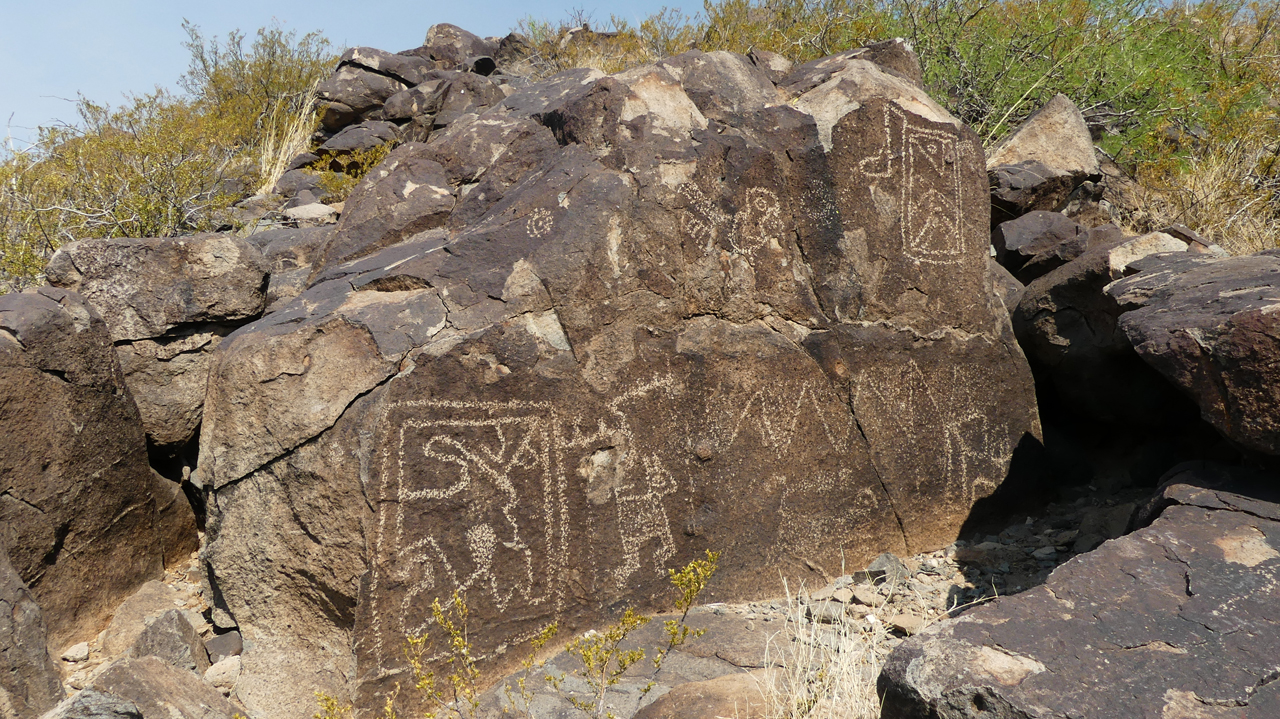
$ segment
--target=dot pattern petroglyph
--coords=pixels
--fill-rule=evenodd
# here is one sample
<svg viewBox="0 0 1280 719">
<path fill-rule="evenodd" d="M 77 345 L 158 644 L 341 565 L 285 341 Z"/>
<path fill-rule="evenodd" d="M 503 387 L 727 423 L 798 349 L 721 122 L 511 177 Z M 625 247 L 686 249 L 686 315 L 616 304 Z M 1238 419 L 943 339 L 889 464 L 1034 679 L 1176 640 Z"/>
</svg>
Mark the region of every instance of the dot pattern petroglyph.
<svg viewBox="0 0 1280 719">
<path fill-rule="evenodd" d="M 895 105 L 885 104 L 883 108 L 883 134 L 878 153 L 860 160 L 853 169 L 853 186 L 869 186 L 873 196 L 885 191 L 879 187 L 897 185 L 897 207 L 901 215 L 899 226 L 903 254 L 918 263 L 955 264 L 965 256 L 965 223 L 963 214 L 964 188 L 961 158 L 975 150 L 972 143 L 961 139 L 950 131 L 913 125 L 905 111 Z"/>
<path fill-rule="evenodd" d="M 550 235 L 554 227 L 554 219 L 550 210 L 543 208 L 534 209 L 527 217 L 526 224 L 526 231 L 530 236 L 541 239 Z"/>
</svg>

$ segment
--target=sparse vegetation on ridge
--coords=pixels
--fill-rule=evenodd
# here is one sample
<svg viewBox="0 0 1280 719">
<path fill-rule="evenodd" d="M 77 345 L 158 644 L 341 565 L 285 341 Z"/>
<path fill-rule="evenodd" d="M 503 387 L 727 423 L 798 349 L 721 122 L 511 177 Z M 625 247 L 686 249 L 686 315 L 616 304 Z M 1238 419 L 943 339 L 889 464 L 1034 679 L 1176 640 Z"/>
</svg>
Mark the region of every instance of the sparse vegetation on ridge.
<svg viewBox="0 0 1280 719">
<path fill-rule="evenodd" d="M 556 23 L 527 17 L 517 25 L 528 41 L 528 54 L 509 69 L 537 78 L 580 65 L 615 72 L 693 48 L 736 51 L 769 50 L 801 62 L 888 37 L 901 36 L 912 42 L 921 58 L 927 90 L 992 144 L 1056 93 L 1065 93 L 1082 108 L 1100 145 L 1138 185 L 1118 217 L 1138 231 L 1179 220 L 1238 253 L 1280 245 L 1280 142 L 1280 0 L 1157 3 L 1149 0 L 706 0 L 703 15 L 691 17 L 667 8 L 635 25 L 616 17 L 599 26 L 581 10 Z M 259 30 L 251 43 L 243 33 L 209 39 L 187 24 L 191 65 L 181 82 L 185 96 L 157 90 L 113 109 L 81 99 L 77 124 L 42 129 L 35 147 L 9 153 L 0 170 L 0 285 L 15 290 L 38 281 L 45 260 L 63 242 L 92 237 L 171 235 L 214 229 L 226 219 L 223 210 L 249 194 L 268 189 L 314 128 L 311 88 L 334 67 L 334 49 L 316 32 L 302 36 L 274 27 Z"/>
</svg>

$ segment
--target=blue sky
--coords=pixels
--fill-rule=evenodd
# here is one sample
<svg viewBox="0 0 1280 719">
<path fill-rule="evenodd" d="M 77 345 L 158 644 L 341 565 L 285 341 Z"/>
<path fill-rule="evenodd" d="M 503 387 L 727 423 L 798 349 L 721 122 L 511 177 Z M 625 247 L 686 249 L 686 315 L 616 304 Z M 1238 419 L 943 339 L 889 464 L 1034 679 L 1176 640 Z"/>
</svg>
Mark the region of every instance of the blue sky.
<svg viewBox="0 0 1280 719">
<path fill-rule="evenodd" d="M 118 104 L 126 93 L 148 92 L 158 86 L 174 89 L 188 62 L 181 22 L 185 18 L 198 25 L 206 38 L 240 28 L 248 34 L 276 19 L 285 27 L 302 33 L 318 29 L 338 46 L 369 46 L 395 52 L 420 45 L 429 27 L 436 22 L 451 22 L 480 35 L 504 35 L 524 16 L 557 21 L 578 6 L 592 14 L 596 22 L 606 22 L 612 13 L 636 21 L 666 5 L 692 14 L 701 10 L 701 0 L 566 0 L 562 3 L 533 0 L 462 0 L 453 2 L 392 0 L 362 2 L 319 0 L 304 3 L 273 0 L 207 0 L 198 3 L 151 0 L 53 0 L 0 0 L 0 116 L 0 130 L 20 141 L 34 138 L 36 126 L 75 120 L 74 101 L 78 92 L 99 103 Z"/>
</svg>

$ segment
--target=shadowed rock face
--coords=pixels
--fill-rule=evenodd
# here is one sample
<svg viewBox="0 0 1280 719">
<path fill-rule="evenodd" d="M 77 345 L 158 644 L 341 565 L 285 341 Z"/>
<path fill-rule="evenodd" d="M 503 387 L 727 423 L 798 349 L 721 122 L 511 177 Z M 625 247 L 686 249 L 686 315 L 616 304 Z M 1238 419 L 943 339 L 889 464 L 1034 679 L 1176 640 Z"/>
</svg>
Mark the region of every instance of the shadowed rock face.
<svg viewBox="0 0 1280 719">
<path fill-rule="evenodd" d="M 780 581 L 891 551 L 908 553 L 950 542 L 974 505 L 1004 481 L 1015 445 L 1039 433 L 1031 378 L 988 270 L 988 201 L 980 142 L 913 84 L 852 53 L 794 70 L 775 95 L 795 97 L 794 107 L 761 90 L 770 79 L 740 56 L 711 52 L 609 76 L 578 70 L 526 88 L 478 116 L 462 116 L 426 143 L 397 150 L 399 164 L 369 175 L 357 195 L 407 208 L 419 191 L 453 200 L 451 215 L 414 226 L 410 211 L 395 210 L 392 234 L 365 223 L 339 226 L 312 274 L 312 285 L 288 305 L 225 339 L 212 372 L 201 441 L 201 470 L 212 489 L 206 558 L 218 621 L 238 624 L 250 643 L 237 693 L 251 707 L 273 701 L 279 715 L 309 715 L 313 686 L 341 688 L 354 671 L 358 707 L 375 708 L 405 675 L 403 636 L 428 631 L 431 599 L 466 592 L 477 651 L 491 668 L 503 666 L 502 652 L 552 620 L 580 628 L 601 622 L 619 605 L 657 606 L 668 600 L 667 572 L 710 549 L 725 552 L 710 598 L 739 598 L 776 592 Z M 279 673 L 304 671 L 311 684 L 280 697 Z M 713 94 L 709 80 L 741 83 Z M 448 213 L 449 203 L 432 202 L 424 212 Z"/>
<path fill-rule="evenodd" d="M 162 575 L 162 544 L 156 526 L 156 509 L 140 417 L 125 383 L 103 320 L 79 294 L 55 288 L 42 288 L 39 292 L 0 296 L 0 438 L 0 536 L 0 544 L 7 548 L 14 569 L 39 602 L 48 629 L 50 646 L 58 649 L 100 631 L 116 605 L 146 580 Z"/>
<path fill-rule="evenodd" d="M 1275 313 L 1280 307 L 1280 257 L 1272 251 L 1244 257 L 1217 258 L 1203 254 L 1183 254 L 1154 257 L 1136 262 L 1139 273 L 1108 286 L 1107 293 L 1125 311 L 1118 324 L 1141 358 L 1196 402 L 1204 418 L 1229 439 L 1248 450 L 1280 455 L 1280 417 L 1277 412 L 1277 388 L 1280 384 L 1275 358 L 1280 349 L 1280 324 Z"/>
<path fill-rule="evenodd" d="M 33 719 L 42 715 L 58 703 L 63 694 L 57 669 L 47 650 L 44 621 L 40 608 L 26 586 L 11 566 L 6 552 L 0 547 L 0 696 L 5 699 L 6 715 L 21 719 Z"/>
</svg>

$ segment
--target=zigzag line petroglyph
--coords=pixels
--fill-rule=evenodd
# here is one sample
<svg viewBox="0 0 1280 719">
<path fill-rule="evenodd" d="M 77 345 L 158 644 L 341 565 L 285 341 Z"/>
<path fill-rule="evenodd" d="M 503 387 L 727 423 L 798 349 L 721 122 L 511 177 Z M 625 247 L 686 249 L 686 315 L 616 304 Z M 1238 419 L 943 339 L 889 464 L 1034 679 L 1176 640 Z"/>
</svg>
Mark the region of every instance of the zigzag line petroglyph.
<svg viewBox="0 0 1280 719">
<path fill-rule="evenodd" d="M 778 401 L 774 407 L 766 407 L 766 400 L 772 396 L 784 396 L 788 395 L 786 388 L 776 387 L 756 390 L 743 404 L 732 403 L 742 407 L 727 435 L 720 439 L 719 450 L 723 451 L 732 446 L 746 425 L 758 431 L 765 446 L 772 448 L 780 454 L 788 449 L 796 434 L 802 412 L 809 406 L 817 417 L 830 444 L 839 452 L 848 452 L 854 426 L 852 417 L 845 411 L 839 415 L 845 427 L 841 429 L 831 427 L 814 383 L 806 382 L 801 384 L 792 401 Z M 748 418 L 753 415 L 753 410 L 759 414 L 754 423 L 748 423 Z M 832 396 L 829 401 L 839 401 Z"/>
</svg>

